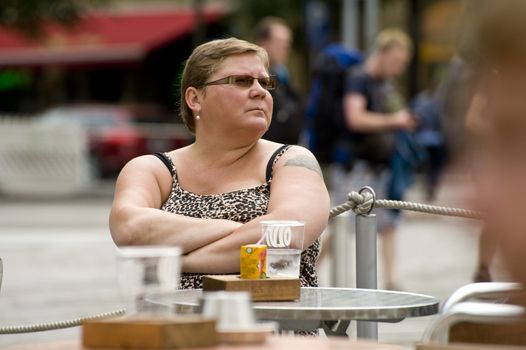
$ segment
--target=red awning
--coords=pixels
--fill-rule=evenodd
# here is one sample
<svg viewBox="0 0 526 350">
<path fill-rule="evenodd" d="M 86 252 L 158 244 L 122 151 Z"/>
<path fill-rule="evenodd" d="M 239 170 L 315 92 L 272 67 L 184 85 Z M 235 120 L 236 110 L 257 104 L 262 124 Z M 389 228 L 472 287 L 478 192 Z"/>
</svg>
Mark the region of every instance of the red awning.
<svg viewBox="0 0 526 350">
<path fill-rule="evenodd" d="M 147 10 L 141 9 L 140 12 L 95 12 L 88 14 L 75 26 L 71 28 L 54 25 L 48 25 L 45 29 L 46 34 L 37 41 L 25 37 L 18 33 L 0 27 L 0 67 L 31 66 L 41 66 L 53 64 L 65 65 L 122 62 L 136 62 L 141 60 L 151 51 L 190 33 L 194 30 L 197 22 L 195 12 L 190 9 L 177 9 Z M 226 11 L 215 8 L 205 8 L 202 13 L 204 22 L 209 23 L 219 19 Z"/>
</svg>

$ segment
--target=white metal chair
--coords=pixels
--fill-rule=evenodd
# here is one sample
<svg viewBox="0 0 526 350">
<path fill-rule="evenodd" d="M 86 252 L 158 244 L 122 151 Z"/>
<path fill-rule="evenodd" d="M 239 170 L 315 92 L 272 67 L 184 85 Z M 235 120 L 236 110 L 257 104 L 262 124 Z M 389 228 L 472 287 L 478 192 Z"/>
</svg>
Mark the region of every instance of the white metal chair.
<svg viewBox="0 0 526 350">
<path fill-rule="evenodd" d="M 450 308 L 459 303 L 476 299 L 505 301 L 508 298 L 521 292 L 522 288 L 521 284 L 510 282 L 485 282 L 483 283 L 474 283 L 463 286 L 458 289 L 447 299 L 442 308 L 442 312 L 447 312 Z"/>
<path fill-rule="evenodd" d="M 444 304 L 440 315 L 425 331 L 422 341 L 423 343 L 446 344 L 450 341 L 450 331 L 453 326 L 462 322 L 467 322 L 479 324 L 504 325 L 524 322 L 526 311 L 524 307 L 505 303 L 511 297 L 518 294 L 521 290 L 521 285 L 517 283 L 506 283 L 491 282 L 487 283 L 476 283 L 467 285 L 460 288 L 452 294 Z"/>
</svg>

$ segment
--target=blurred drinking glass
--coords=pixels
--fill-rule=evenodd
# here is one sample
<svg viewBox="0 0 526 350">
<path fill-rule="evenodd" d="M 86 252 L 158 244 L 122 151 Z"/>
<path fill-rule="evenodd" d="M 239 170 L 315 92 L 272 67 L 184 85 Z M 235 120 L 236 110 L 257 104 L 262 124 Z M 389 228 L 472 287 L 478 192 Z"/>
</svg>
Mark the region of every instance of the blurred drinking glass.
<svg viewBox="0 0 526 350">
<path fill-rule="evenodd" d="M 301 255 L 303 248 L 305 223 L 301 221 L 279 220 L 273 220 L 271 221 L 262 221 L 261 224 L 264 237 L 264 241 L 267 246 L 267 263 L 266 270 L 267 276 L 272 277 L 278 276 L 294 278 L 299 278 L 300 270 Z"/>
<path fill-rule="evenodd" d="M 217 323 L 217 329 L 221 331 L 228 330 L 240 329 L 254 326 L 256 322 L 255 316 L 253 311 L 250 293 L 242 291 L 218 291 L 216 292 L 205 292 L 201 301 L 202 315 L 211 318 L 216 319 Z"/>
<path fill-rule="evenodd" d="M 178 287 L 181 265 L 181 251 L 179 247 L 173 246 L 131 246 L 118 249 L 118 279 L 120 291 L 126 307 L 126 315 L 132 315 L 145 313 L 166 314 L 173 312 L 170 308 L 158 305 L 148 302 L 148 298 L 156 295 L 160 296 L 174 292 Z"/>
</svg>

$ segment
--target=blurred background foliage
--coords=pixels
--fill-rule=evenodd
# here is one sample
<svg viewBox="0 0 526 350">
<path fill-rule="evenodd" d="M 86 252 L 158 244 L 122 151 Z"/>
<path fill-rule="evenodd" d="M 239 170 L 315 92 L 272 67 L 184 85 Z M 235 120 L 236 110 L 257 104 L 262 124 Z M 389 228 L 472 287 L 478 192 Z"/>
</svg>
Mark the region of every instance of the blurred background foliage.
<svg viewBox="0 0 526 350">
<path fill-rule="evenodd" d="M 44 34 L 42 31 L 44 23 L 51 21 L 66 26 L 75 24 L 79 19 L 82 13 L 94 7 L 108 2 L 108 0 L 6 0 L 2 0 L 0 8 L 0 25 L 21 32 L 30 37 L 36 38 Z"/>
<path fill-rule="evenodd" d="M 342 41 L 343 7 L 346 0 L 283 0 L 279 1 L 241 0 L 22 0 L 0 0 L 0 27 L 8 31 L 16 31 L 35 41 L 40 39 L 46 45 L 57 45 L 52 36 L 46 37 L 46 24 L 52 22 L 68 28 L 77 24 L 84 14 L 88 15 L 94 9 L 109 13 L 122 9 L 134 9 L 137 14 L 148 8 L 162 7 L 171 9 L 186 8 L 194 11 L 197 21 L 188 38 L 173 44 L 173 52 L 158 50 L 151 55 L 165 58 L 163 64 L 177 66 L 174 73 L 166 73 L 170 68 L 166 67 L 158 72 L 163 81 L 168 74 L 172 76 L 171 91 L 156 97 L 160 93 L 148 88 L 141 88 L 141 98 L 155 98 L 168 106 L 174 106 L 177 100 L 176 86 L 181 64 L 195 46 L 204 41 L 219 37 L 234 36 L 249 40 L 253 39 L 253 30 L 257 22 L 265 16 L 279 16 L 288 22 L 294 34 L 293 48 L 288 66 L 292 79 L 292 83 L 304 96 L 308 93 L 310 85 L 310 65 L 321 41 L 325 43 Z M 458 31 L 458 19 L 464 0 L 374 0 L 377 7 L 377 31 L 389 27 L 397 27 L 409 32 L 415 42 L 414 56 L 408 71 L 398 82 L 405 97 L 409 98 L 425 88 L 445 63 L 454 55 Z M 0 65 L 0 91 L 6 91 L 13 84 L 25 90 L 17 92 L 17 99 L 24 95 L 50 91 L 49 87 L 41 88 L 37 86 L 40 80 L 52 80 L 69 68 L 56 66 L 34 66 L 4 67 Z M 370 5 L 370 0 L 355 0 L 358 23 L 354 23 L 357 39 L 355 48 L 367 53 L 372 40 L 365 31 L 368 25 L 365 7 Z M 318 40 L 317 47 L 313 43 L 311 21 L 313 17 L 312 6 L 324 12 L 323 40 Z M 225 9 L 226 13 L 210 25 L 198 20 L 202 9 L 211 6 Z M 61 99 L 42 97 L 43 103 L 25 103 L 20 109 L 12 103 L 1 106 L 4 110 L 35 110 Z M 108 69 L 98 70 L 106 77 L 116 74 Z M 98 73 L 91 70 L 84 79 L 95 79 Z M 4 93 L 4 101 L 13 100 Z M 112 96 L 121 96 L 115 91 Z M 156 75 L 146 74 L 153 79 Z M 78 81 L 82 78 L 72 77 Z M 11 89 L 8 94 L 15 93 Z"/>
</svg>

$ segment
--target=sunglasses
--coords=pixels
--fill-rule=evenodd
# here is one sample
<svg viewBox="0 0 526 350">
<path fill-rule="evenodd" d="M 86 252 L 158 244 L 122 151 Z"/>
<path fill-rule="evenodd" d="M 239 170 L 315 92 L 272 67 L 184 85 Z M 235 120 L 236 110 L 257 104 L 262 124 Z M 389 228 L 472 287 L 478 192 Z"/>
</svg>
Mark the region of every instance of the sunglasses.
<svg viewBox="0 0 526 350">
<path fill-rule="evenodd" d="M 262 88 L 268 90 L 272 90 L 276 88 L 277 82 L 276 76 L 273 76 L 258 78 L 253 77 L 249 75 L 232 75 L 227 77 L 213 81 L 209 82 L 203 84 L 203 86 L 216 85 L 222 85 L 226 84 L 233 85 L 244 88 L 250 88 L 256 79 Z"/>
</svg>

